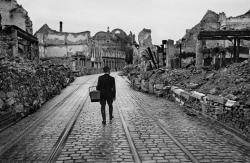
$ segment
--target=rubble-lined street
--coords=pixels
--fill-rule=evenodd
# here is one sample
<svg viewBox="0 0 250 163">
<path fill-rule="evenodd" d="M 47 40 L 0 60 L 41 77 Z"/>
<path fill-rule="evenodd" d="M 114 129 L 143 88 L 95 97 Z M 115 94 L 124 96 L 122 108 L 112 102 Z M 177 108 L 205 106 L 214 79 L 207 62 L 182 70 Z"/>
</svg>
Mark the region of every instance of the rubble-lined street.
<svg viewBox="0 0 250 163">
<path fill-rule="evenodd" d="M 56 156 L 53 160 L 59 162 L 166 162 L 250 162 L 250 144 L 242 140 L 225 129 L 199 116 L 187 115 L 178 104 L 169 101 L 165 98 L 161 98 L 135 91 L 129 85 L 125 77 L 118 76 L 117 74 L 110 74 L 116 78 L 117 99 L 114 103 L 114 119 L 106 125 L 102 125 L 101 112 L 99 103 L 91 103 L 88 94 L 88 87 L 96 84 L 97 75 L 79 77 L 58 96 L 47 102 L 40 110 L 0 133 L 0 138 L 1 148 L 0 155 L 1 162 L 21 161 L 25 162 L 32 161 L 48 161 L 61 135 L 77 109 L 82 108 L 81 112 L 68 135 L 65 141 L 56 152 Z M 108 112 L 107 105 L 106 112 Z"/>
<path fill-rule="evenodd" d="M 73 163 L 77 162 L 110 163 L 250 163 L 250 14 L 249 5 L 246 0 L 216 0 L 206 1 L 194 0 L 190 1 L 182 0 L 169 2 L 164 0 L 146 1 L 121 0 L 95 1 L 52 1 L 0 0 L 0 162 L 42 162 Z"/>
</svg>

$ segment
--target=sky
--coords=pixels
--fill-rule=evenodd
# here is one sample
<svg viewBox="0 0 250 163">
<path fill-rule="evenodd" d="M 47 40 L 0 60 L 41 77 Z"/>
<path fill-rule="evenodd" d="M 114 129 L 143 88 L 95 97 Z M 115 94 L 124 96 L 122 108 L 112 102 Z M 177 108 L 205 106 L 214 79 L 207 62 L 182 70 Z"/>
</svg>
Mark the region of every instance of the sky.
<svg viewBox="0 0 250 163">
<path fill-rule="evenodd" d="M 28 12 L 30 17 L 33 22 L 33 29 L 35 33 L 43 24 L 47 24 L 51 29 L 59 30 L 59 21 L 63 21 L 63 32 L 77 32 L 90 31 L 92 37 L 96 32 L 103 31 L 107 31 L 107 26 L 111 30 L 117 28 L 124 30 L 128 35 L 130 31 L 135 34 L 137 39 L 137 37 L 140 31 L 144 28 L 151 29 L 152 33 L 151 35 L 153 44 L 160 45 L 162 40 L 171 39 L 176 41 L 184 36 L 186 29 L 189 29 L 198 24 L 208 9 L 216 12 L 217 13 L 224 12 L 227 17 L 241 15 L 247 12 L 250 8 L 250 0 L 17 0 L 17 2 L 23 6 Z"/>
</svg>

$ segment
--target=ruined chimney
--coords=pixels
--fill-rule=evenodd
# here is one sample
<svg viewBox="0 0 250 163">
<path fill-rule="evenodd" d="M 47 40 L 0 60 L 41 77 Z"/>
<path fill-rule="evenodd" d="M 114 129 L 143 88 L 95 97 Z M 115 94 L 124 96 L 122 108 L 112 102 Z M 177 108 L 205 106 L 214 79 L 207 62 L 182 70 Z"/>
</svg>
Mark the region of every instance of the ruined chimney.
<svg viewBox="0 0 250 163">
<path fill-rule="evenodd" d="M 60 32 L 62 32 L 62 27 L 63 23 L 64 22 L 60 21 Z"/>
</svg>

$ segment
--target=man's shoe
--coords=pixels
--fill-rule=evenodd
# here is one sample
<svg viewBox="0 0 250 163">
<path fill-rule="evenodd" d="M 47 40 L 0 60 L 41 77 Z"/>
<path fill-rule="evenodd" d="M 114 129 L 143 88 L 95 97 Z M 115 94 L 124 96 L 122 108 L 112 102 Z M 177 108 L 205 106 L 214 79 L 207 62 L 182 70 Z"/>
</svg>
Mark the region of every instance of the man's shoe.
<svg viewBox="0 0 250 163">
<path fill-rule="evenodd" d="M 102 121 L 102 124 L 105 125 L 106 125 L 106 121 Z"/>
<path fill-rule="evenodd" d="M 110 120 L 111 120 L 115 117 L 112 116 L 110 116 Z"/>
</svg>

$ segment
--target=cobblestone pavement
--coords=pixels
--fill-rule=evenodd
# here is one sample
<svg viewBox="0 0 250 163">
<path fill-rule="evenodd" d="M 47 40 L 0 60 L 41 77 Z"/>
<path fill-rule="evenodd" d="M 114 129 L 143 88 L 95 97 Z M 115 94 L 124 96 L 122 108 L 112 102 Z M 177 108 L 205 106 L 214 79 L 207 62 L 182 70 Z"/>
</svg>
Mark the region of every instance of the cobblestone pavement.
<svg viewBox="0 0 250 163">
<path fill-rule="evenodd" d="M 98 162 L 102 163 L 119 162 L 134 162 L 138 153 L 140 161 L 145 163 L 164 162 L 182 162 L 186 163 L 191 162 L 250 162 L 250 145 L 234 136 L 219 126 L 197 116 L 188 116 L 180 106 L 163 98 L 158 98 L 154 96 L 132 90 L 124 78 L 114 75 L 116 79 L 117 89 L 117 98 L 114 104 L 114 119 L 109 121 L 107 105 L 106 107 L 107 125 L 102 125 L 102 121 L 100 107 L 100 103 L 91 103 L 89 97 L 60 153 L 57 158 L 57 162 Z M 0 158 L 4 163 L 4 160 L 14 160 L 31 161 L 35 160 L 44 161 L 50 153 L 52 148 L 66 124 L 75 110 L 77 105 L 82 102 L 87 91 L 89 84 L 93 85 L 94 79 L 91 79 L 87 84 L 83 86 L 68 99 L 63 104 L 61 108 L 41 123 L 29 134 L 23 138 L 14 146 L 3 154 Z M 60 101 L 79 84 L 87 80 L 88 76 L 84 78 L 80 78 L 73 84 L 61 95 L 50 102 L 49 106 L 53 104 L 55 100 Z M 126 133 L 126 127 L 127 127 L 137 152 L 134 153 Z M 4 140 L 10 140 L 1 137 L 0 143 L 4 143 Z M 123 126 L 123 118 L 128 126 Z M 38 112 L 33 117 L 39 116 Z M 97 75 L 91 77 L 97 79 Z M 172 135 L 176 140 L 175 142 L 171 136 Z M 31 122 L 33 118 L 28 117 Z M 195 159 L 190 158 L 191 154 Z M 21 128 L 25 128 L 20 123 Z M 1 136 L 5 133 L 0 133 Z M 181 144 L 176 144 L 177 141 Z"/>
<path fill-rule="evenodd" d="M 71 117 L 77 107 L 83 100 L 85 96 L 88 92 L 88 86 L 96 80 L 96 76 L 89 76 L 78 79 L 74 82 L 67 88 L 62 92 L 62 94 L 56 97 L 47 103 L 35 114 L 29 117 L 24 119 L 20 122 L 5 131 L 1 133 L 1 142 L 4 146 L 20 134 L 27 126 L 32 123 L 38 118 L 48 111 L 50 107 L 55 106 L 55 104 L 59 102 L 63 102 L 55 111 L 40 123 L 30 132 L 26 134 L 19 140 L 10 149 L 5 152 L 0 156 L 0 160 L 3 162 L 8 161 L 16 161 L 21 160 L 25 162 L 28 161 L 45 161 L 50 151 L 60 135 L 66 124 Z M 68 95 L 75 89 L 80 86 L 81 87 L 68 98 L 66 99 L 63 99 Z M 11 134 L 8 139 L 7 134 Z M 86 83 L 84 82 L 89 81 Z"/>
<path fill-rule="evenodd" d="M 109 122 L 108 109 L 106 105 L 106 114 L 107 125 L 103 127 L 102 123 L 101 112 L 99 103 L 90 103 L 90 99 L 85 106 L 68 139 L 63 149 L 61 154 L 58 158 L 58 163 L 64 160 L 79 162 L 101 162 L 99 163 L 108 162 L 133 162 L 133 158 L 126 137 L 117 109 L 117 105 L 114 103 L 114 114 L 113 112 L 115 118 Z"/>
<path fill-rule="evenodd" d="M 157 97 L 132 90 L 121 80 L 120 79 L 119 83 L 125 85 L 122 94 L 126 94 L 127 101 L 125 103 L 134 107 L 138 106 L 137 111 L 146 109 L 145 110 L 151 114 L 154 118 L 159 120 L 172 135 L 177 139 L 197 158 L 199 162 L 231 162 L 233 163 L 238 162 L 250 162 L 250 148 L 249 143 L 244 142 L 240 141 L 224 129 L 210 122 L 205 120 L 201 117 L 194 117 L 186 115 L 183 111 L 176 103 L 170 102 L 163 98 L 157 98 Z M 173 151 L 173 154 L 177 162 L 182 162 L 179 156 L 177 157 L 178 152 Z M 131 119 L 135 114 L 133 110 L 133 113 L 128 116 L 128 119 Z M 137 119 L 137 126 L 141 119 L 142 118 L 134 118 Z M 136 128 L 138 131 L 142 131 L 142 129 L 138 129 L 136 125 Z M 147 126 L 147 123 L 140 127 Z M 142 111 L 142 115 L 144 114 Z"/>
</svg>

